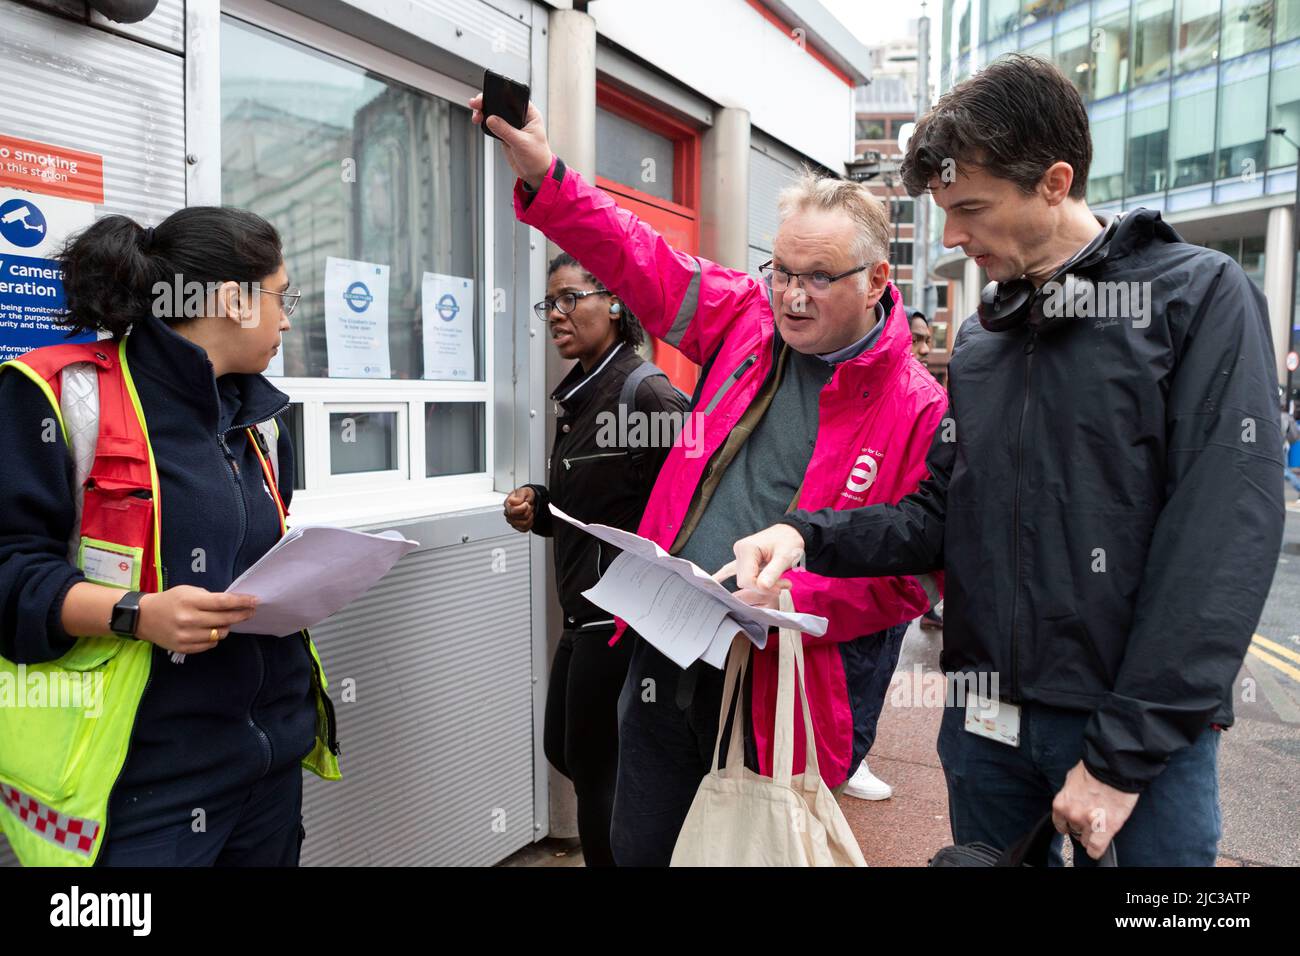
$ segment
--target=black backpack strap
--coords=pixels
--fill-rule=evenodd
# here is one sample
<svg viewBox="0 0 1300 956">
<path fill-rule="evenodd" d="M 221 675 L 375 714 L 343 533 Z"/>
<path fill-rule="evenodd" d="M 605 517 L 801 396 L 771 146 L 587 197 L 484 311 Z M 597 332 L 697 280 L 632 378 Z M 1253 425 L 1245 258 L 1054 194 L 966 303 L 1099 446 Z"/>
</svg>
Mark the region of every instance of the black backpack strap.
<svg viewBox="0 0 1300 956">
<path fill-rule="evenodd" d="M 647 361 L 630 372 L 625 380 L 620 393 L 619 404 L 628 406 L 629 411 L 635 410 L 635 397 L 637 389 L 642 382 L 650 377 L 661 376 L 667 378 L 667 374 L 652 363 Z"/>
</svg>

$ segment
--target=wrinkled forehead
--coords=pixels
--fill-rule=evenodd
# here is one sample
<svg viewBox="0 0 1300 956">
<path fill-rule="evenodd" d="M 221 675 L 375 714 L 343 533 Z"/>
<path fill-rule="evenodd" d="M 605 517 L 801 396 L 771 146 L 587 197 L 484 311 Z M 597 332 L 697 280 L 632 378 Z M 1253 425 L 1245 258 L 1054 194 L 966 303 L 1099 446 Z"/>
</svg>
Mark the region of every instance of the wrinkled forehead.
<svg viewBox="0 0 1300 956">
<path fill-rule="evenodd" d="M 857 234 L 855 221 L 843 210 L 804 207 L 791 213 L 780 224 L 773 242 L 773 257 L 782 264 L 794 267 L 811 263 L 823 265 L 837 263 L 849 257 Z"/>
</svg>

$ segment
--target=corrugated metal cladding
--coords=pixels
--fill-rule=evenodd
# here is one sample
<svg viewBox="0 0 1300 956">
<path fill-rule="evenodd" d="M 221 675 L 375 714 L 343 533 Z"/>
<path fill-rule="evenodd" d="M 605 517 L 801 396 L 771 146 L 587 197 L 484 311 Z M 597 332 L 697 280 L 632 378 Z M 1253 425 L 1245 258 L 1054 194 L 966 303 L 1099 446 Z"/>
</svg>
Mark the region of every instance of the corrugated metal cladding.
<svg viewBox="0 0 1300 956">
<path fill-rule="evenodd" d="M 772 244 L 778 224 L 777 199 L 781 190 L 795 178 L 797 171 L 795 167 L 787 164 L 758 149 L 750 147 L 749 214 L 749 270 L 751 274 L 756 273 L 758 266 L 771 257 Z"/>
<path fill-rule="evenodd" d="M 434 13 L 485 39 L 496 53 L 505 53 L 521 59 L 527 64 L 530 60 L 530 24 L 526 21 L 511 17 L 485 3 L 470 5 L 461 0 L 411 0 L 411 5 Z"/>
<path fill-rule="evenodd" d="M 117 23 L 96 12 L 91 11 L 90 20 L 93 25 L 179 53 L 184 52 L 184 40 L 185 0 L 160 0 L 154 12 L 142 22 L 131 24 Z"/>
<path fill-rule="evenodd" d="M 513 535 L 409 554 L 368 596 L 312 632 L 327 672 L 338 717 L 343 780 L 328 782 L 305 773 L 303 865 L 491 865 L 533 840 L 532 750 L 533 746 L 528 543 L 525 536 Z M 354 681 L 355 703 L 345 699 L 349 681 Z"/>
<path fill-rule="evenodd" d="M 0 63 L 4 63 L 4 96 L 0 98 L 0 129 L 19 137 L 100 154 L 104 157 L 105 203 L 96 214 L 122 213 L 152 225 L 185 204 L 184 70 L 182 57 L 121 37 L 0 0 L 4 28 L 0 33 Z"/>
</svg>

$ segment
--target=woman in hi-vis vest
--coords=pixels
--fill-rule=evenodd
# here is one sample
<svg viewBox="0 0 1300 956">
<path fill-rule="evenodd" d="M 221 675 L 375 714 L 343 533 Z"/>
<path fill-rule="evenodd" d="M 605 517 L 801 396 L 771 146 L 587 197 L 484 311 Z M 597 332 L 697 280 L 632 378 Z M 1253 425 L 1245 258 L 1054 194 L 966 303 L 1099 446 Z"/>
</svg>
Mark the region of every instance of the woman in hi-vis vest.
<svg viewBox="0 0 1300 956">
<path fill-rule="evenodd" d="M 109 334 L 95 342 L 46 346 L 0 366 L 0 462 L 0 671 L 50 689 L 47 706 L 0 706 L 0 824 L 22 863 L 31 865 L 297 865 L 303 837 L 301 766 L 337 779 L 333 715 L 308 635 L 261 636 L 239 631 L 255 611 L 255 599 L 225 589 L 278 541 L 295 480 L 289 430 L 280 423 L 290 399 L 261 375 L 277 351 L 300 293 L 289 285 L 278 232 L 260 216 L 229 208 L 189 207 L 148 229 L 119 214 L 102 218 L 70 240 L 61 253 L 68 329 Z M 79 691 L 54 704 L 55 687 Z"/>
</svg>

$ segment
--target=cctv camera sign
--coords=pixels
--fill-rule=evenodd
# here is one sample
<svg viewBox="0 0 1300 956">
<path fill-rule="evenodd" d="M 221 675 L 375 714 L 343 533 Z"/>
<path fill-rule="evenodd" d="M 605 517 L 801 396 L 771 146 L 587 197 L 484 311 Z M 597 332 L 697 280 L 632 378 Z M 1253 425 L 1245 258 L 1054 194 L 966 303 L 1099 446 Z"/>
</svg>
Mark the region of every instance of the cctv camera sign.
<svg viewBox="0 0 1300 956">
<path fill-rule="evenodd" d="M 0 362 L 45 345 L 94 339 L 92 334 L 69 339 L 57 321 L 64 313 L 63 274 L 54 258 L 68 236 L 92 224 L 96 206 L 104 203 L 102 158 L 97 155 L 8 136 L 0 132 Z"/>
<path fill-rule="evenodd" d="M 0 254 L 12 253 L 50 258 L 57 254 L 68 236 L 90 225 L 94 219 L 94 206 L 87 203 L 38 195 L 0 186 Z"/>
</svg>

